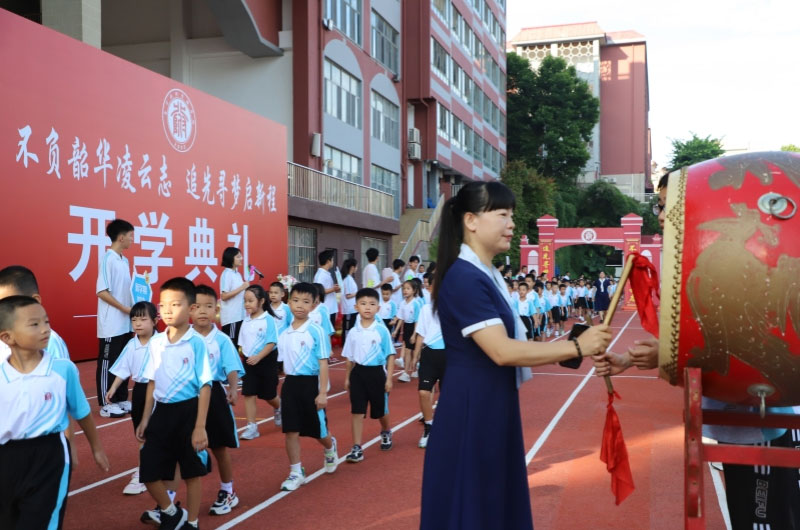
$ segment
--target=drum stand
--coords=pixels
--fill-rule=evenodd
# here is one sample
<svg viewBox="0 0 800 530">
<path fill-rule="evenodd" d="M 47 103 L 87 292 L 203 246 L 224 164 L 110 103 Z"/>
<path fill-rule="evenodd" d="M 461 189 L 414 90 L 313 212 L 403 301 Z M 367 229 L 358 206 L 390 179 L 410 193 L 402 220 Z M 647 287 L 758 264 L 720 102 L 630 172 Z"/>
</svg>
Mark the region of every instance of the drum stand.
<svg viewBox="0 0 800 530">
<path fill-rule="evenodd" d="M 703 444 L 702 439 L 702 425 L 745 426 L 767 428 L 783 428 L 800 429 L 800 416 L 794 415 L 772 414 L 761 415 L 757 414 L 704 410 L 701 405 L 702 391 L 701 372 L 700 368 L 685 368 L 685 405 L 685 530 L 705 529 L 704 489 L 703 478 L 706 462 L 721 462 L 725 464 L 756 465 L 766 465 L 780 467 L 800 468 L 800 451 L 788 448 L 725 444 Z"/>
</svg>

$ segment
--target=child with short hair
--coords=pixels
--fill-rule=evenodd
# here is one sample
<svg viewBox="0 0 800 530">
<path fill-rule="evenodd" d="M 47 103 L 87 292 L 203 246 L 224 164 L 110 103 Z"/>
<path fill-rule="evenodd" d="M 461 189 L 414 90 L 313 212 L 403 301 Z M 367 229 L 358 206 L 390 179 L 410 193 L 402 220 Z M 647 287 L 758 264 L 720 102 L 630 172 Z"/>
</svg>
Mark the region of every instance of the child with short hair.
<svg viewBox="0 0 800 530">
<path fill-rule="evenodd" d="M 550 304 L 544 293 L 544 286 L 541 281 L 537 281 L 534 285 L 534 289 L 537 296 L 536 301 L 539 318 L 538 327 L 538 340 L 542 342 L 547 332 L 548 318 L 551 308 Z"/>
<path fill-rule="evenodd" d="M 366 267 L 364 267 L 362 274 L 362 286 L 377 289 L 381 289 L 385 282 L 381 280 L 380 274 L 377 267 L 377 263 L 379 258 L 379 250 L 376 248 L 369 248 L 365 253 L 368 263 Z"/>
<path fill-rule="evenodd" d="M 323 285 L 318 283 L 314 283 L 317 293 L 314 303 L 314 307 L 309 315 L 309 319 L 323 329 L 328 337 L 332 336 L 336 332 L 331 322 L 330 314 L 328 309 L 324 302 L 325 295 L 324 293 L 325 289 Z"/>
<path fill-rule="evenodd" d="M 392 299 L 392 288 L 390 284 L 383 284 L 381 287 L 381 293 L 382 299 L 381 301 L 378 315 L 386 326 L 391 331 L 396 322 L 397 310 L 397 306 Z"/>
<path fill-rule="evenodd" d="M 269 296 L 270 306 L 273 312 L 278 332 L 278 336 L 292 322 L 292 315 L 288 305 L 283 301 L 286 291 L 284 285 L 277 281 L 270 284 L 268 295 Z"/>
<path fill-rule="evenodd" d="M 558 308 L 558 294 L 557 285 L 551 281 L 547 281 L 547 289 L 545 295 L 549 309 L 549 322 L 552 323 L 552 327 L 548 327 L 546 334 L 548 338 L 555 333 L 557 337 L 558 328 L 558 324 L 560 321 L 560 312 Z"/>
<path fill-rule="evenodd" d="M 71 470 L 70 445 L 64 433 L 69 423 L 68 415 L 76 418 L 90 444 L 95 462 L 102 471 L 109 471 L 108 460 L 99 440 L 88 402 L 81 387 L 77 367 L 68 359 L 56 359 L 46 350 L 51 333 L 46 311 L 34 297 L 14 295 L 0 299 L 0 339 L 11 351 L 10 357 L 0 361 L 0 486 L 0 527 L 25 529 L 44 528 L 61 528 L 67 501 L 67 487 Z"/>
<path fill-rule="evenodd" d="M 419 359 L 419 370 L 418 391 L 423 423 L 423 433 L 418 443 L 418 448 L 426 448 L 433 420 L 433 390 L 438 381 L 440 393 L 442 388 L 445 371 L 446 357 L 445 346 L 437 313 L 435 312 L 432 304 L 427 304 L 422 308 L 416 330 L 415 357 Z"/>
<path fill-rule="evenodd" d="M 567 285 L 563 283 L 559 285 L 559 292 L 557 296 L 558 329 L 555 336 L 564 335 L 564 325 L 569 317 L 569 309 L 571 302 L 569 295 L 567 293 Z"/>
<path fill-rule="evenodd" d="M 319 292 L 313 284 L 302 282 L 294 285 L 289 296 L 289 306 L 294 317 L 291 325 L 282 332 L 278 339 L 279 360 L 283 362 L 286 377 L 281 390 L 281 398 L 283 406 L 283 431 L 286 437 L 286 448 L 290 466 L 290 474 L 280 487 L 285 491 L 295 491 L 305 482 L 305 471 L 301 464 L 299 436 L 305 436 L 317 439 L 324 449 L 324 465 L 326 473 L 333 473 L 338 465 L 338 460 L 336 440 L 328 430 L 325 408 L 327 404 L 327 390 L 329 381 L 328 360 L 330 353 L 330 341 L 320 326 L 311 321 L 309 317 Z"/>
<path fill-rule="evenodd" d="M 212 381 L 206 424 L 208 439 L 208 446 L 215 457 L 220 478 L 220 488 L 215 501 L 208 512 L 213 515 L 225 515 L 240 503 L 233 486 L 233 474 L 231 458 L 227 448 L 239 448 L 237 433 L 232 407 L 236 404 L 238 393 L 238 380 L 245 372 L 237 351 L 231 339 L 216 328 L 217 293 L 212 287 L 203 284 L 196 286 L 196 304 L 192 314 L 193 329 L 203 338 L 208 350 Z"/>
<path fill-rule="evenodd" d="M 401 280 L 401 276 L 406 264 L 403 260 L 398 258 L 392 261 L 393 276 L 391 281 L 391 285 L 393 289 L 393 300 L 398 307 L 399 307 L 403 300 L 402 285 L 404 280 Z"/>
<path fill-rule="evenodd" d="M 381 427 L 381 441 L 380 448 L 385 451 L 392 448 L 392 433 L 390 428 L 388 403 L 392 385 L 392 378 L 386 374 L 393 374 L 394 366 L 395 352 L 389 330 L 376 319 L 379 308 L 379 298 L 376 290 L 369 288 L 362 288 L 356 294 L 356 308 L 360 317 L 359 322 L 351 331 L 350 337 L 344 346 L 342 354 L 346 361 L 345 390 L 349 391 L 351 405 L 353 446 L 346 458 L 347 462 L 354 463 L 362 461 L 364 457 L 362 447 L 363 421 L 369 404 L 371 419 L 379 419 Z"/>
<path fill-rule="evenodd" d="M 420 256 L 414 255 L 409 258 L 408 267 L 403 277 L 403 281 L 408 281 L 418 277 L 417 272 L 420 262 Z"/>
<path fill-rule="evenodd" d="M 251 440 L 260 436 L 256 422 L 257 399 L 266 400 L 274 409 L 274 421 L 277 428 L 282 425 L 281 403 L 277 390 L 279 380 L 278 369 L 278 355 L 275 349 L 278 335 L 276 322 L 265 291 L 261 285 L 251 285 L 245 291 L 245 309 L 248 315 L 241 326 L 240 343 L 245 360 L 242 393 L 244 397 L 247 425 L 240 437 L 246 440 Z"/>
<path fill-rule="evenodd" d="M 403 302 L 398 309 L 397 325 L 393 337 L 395 340 L 402 331 L 403 342 L 402 353 L 404 372 L 399 376 L 398 381 L 405 382 L 410 382 L 412 375 L 409 374 L 409 369 L 418 375 L 416 369 L 416 362 L 413 355 L 415 339 L 414 332 L 414 328 L 419 316 L 423 304 L 421 302 L 419 288 L 413 280 L 408 280 L 403 283 L 403 294 L 404 298 Z"/>
<path fill-rule="evenodd" d="M 157 334 L 156 325 L 158 320 L 157 309 L 154 304 L 146 301 L 135 303 L 130 312 L 130 318 L 135 336 L 126 345 L 109 371 L 115 378 L 107 393 L 106 399 L 110 400 L 120 386 L 130 378 L 134 381 L 131 397 L 131 418 L 135 436 L 142 417 L 146 399 L 148 381 L 143 375 L 143 370 L 149 355 L 149 347 L 151 338 Z M 139 467 L 137 467 L 130 480 L 123 490 L 124 495 L 137 495 L 146 491 L 146 485 L 140 481 Z"/>
<path fill-rule="evenodd" d="M 343 281 L 342 296 L 342 312 L 343 316 L 342 323 L 342 343 L 346 342 L 348 332 L 355 325 L 358 314 L 355 307 L 356 303 L 356 295 L 358 291 L 358 287 L 355 280 L 355 275 L 358 268 L 358 264 L 356 260 L 351 258 L 344 261 L 342 268 Z"/>
<path fill-rule="evenodd" d="M 520 282 L 518 289 L 519 297 L 515 304 L 516 313 L 519 315 L 526 329 L 526 336 L 528 340 L 533 340 L 533 322 L 531 317 L 533 313 L 533 309 L 531 306 L 531 301 L 528 296 L 529 290 L 528 282 Z"/>
<path fill-rule="evenodd" d="M 431 289 L 430 285 L 433 279 L 433 275 L 429 273 L 424 273 L 421 278 L 422 284 L 421 291 L 425 304 L 431 304 Z"/>
<path fill-rule="evenodd" d="M 172 530 L 185 524 L 196 529 L 202 493 L 201 477 L 208 473 L 207 433 L 205 429 L 210 398 L 212 377 L 207 345 L 202 338 L 190 325 L 190 315 L 196 303 L 195 287 L 187 278 L 177 277 L 167 281 L 161 286 L 159 308 L 161 318 L 166 325 L 165 332 L 151 338 L 149 358 L 142 375 L 149 380 L 143 416 L 137 431 L 137 439 L 144 444 L 140 452 L 140 479 L 146 484 L 148 491 L 160 508 L 160 528 Z M 175 479 L 176 463 L 187 488 L 187 509 L 176 507 L 171 500 L 164 482 Z"/>
<path fill-rule="evenodd" d="M 574 294 L 575 306 L 577 310 L 577 315 L 581 322 L 585 322 L 586 318 L 585 318 L 588 314 L 587 310 L 588 308 L 587 298 L 588 298 L 586 285 L 585 284 L 585 280 L 582 278 L 578 280 L 578 287 L 575 288 Z"/>
</svg>

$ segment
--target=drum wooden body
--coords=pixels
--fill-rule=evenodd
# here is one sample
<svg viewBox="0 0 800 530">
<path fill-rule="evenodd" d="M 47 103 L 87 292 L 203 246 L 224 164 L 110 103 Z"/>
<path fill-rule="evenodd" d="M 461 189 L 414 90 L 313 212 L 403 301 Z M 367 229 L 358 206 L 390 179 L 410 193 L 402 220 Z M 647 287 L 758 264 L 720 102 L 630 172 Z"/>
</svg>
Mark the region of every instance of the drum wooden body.
<svg viewBox="0 0 800 530">
<path fill-rule="evenodd" d="M 727 402 L 756 405 L 760 403 L 759 390 L 767 395 L 766 405 L 800 405 L 800 214 L 796 211 L 800 198 L 800 154 L 784 152 L 767 152 L 737 155 L 711 160 L 674 172 L 669 178 L 664 235 L 659 359 L 660 375 L 673 384 L 683 385 L 684 367 L 689 366 L 702 367 L 704 395 Z"/>
</svg>

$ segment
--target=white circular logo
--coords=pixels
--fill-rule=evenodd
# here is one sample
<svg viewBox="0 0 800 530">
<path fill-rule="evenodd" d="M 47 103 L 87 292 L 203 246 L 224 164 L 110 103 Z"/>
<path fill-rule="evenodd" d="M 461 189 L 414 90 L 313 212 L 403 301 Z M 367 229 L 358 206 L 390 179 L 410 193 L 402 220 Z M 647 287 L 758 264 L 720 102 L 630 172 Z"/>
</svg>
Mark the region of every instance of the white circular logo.
<svg viewBox="0 0 800 530">
<path fill-rule="evenodd" d="M 166 94 L 162 108 L 162 121 L 166 137 L 171 146 L 178 152 L 186 152 L 191 149 L 196 137 L 197 125 L 195 112 L 189 96 L 183 91 L 179 89 L 172 89 Z"/>
<path fill-rule="evenodd" d="M 596 232 L 592 229 L 585 229 L 581 234 L 581 240 L 586 243 L 593 243 L 597 238 L 597 236 Z"/>
</svg>

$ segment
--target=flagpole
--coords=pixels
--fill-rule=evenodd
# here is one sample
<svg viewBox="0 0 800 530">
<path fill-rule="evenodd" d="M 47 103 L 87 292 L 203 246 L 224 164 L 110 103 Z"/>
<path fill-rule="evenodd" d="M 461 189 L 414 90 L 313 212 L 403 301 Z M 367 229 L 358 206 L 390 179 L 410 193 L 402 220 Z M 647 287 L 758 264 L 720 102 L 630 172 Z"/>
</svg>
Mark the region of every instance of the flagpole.
<svg viewBox="0 0 800 530">
<path fill-rule="evenodd" d="M 606 312 L 605 318 L 603 323 L 608 326 L 611 322 L 623 293 L 625 284 L 626 284 L 633 266 L 635 258 L 635 254 L 631 253 L 628 256 L 622 273 L 619 282 L 610 302 L 608 310 Z M 604 376 L 604 378 L 608 392 L 608 393 L 613 394 L 614 390 L 610 375 Z"/>
</svg>

